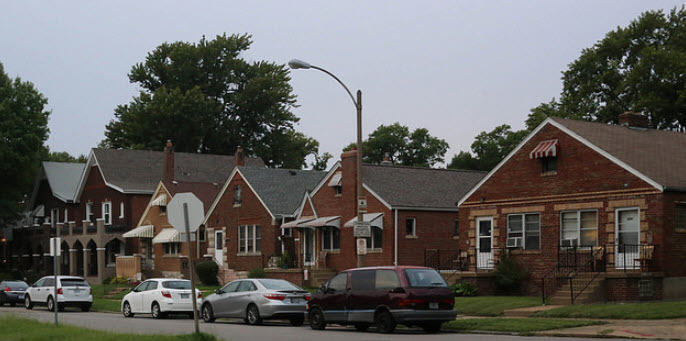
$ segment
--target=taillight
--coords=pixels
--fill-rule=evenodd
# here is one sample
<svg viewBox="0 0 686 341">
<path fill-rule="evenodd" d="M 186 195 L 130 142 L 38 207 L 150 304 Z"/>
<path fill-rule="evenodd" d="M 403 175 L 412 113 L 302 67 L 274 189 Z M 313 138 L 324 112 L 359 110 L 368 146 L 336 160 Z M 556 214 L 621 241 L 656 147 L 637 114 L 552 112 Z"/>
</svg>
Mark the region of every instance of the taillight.
<svg viewBox="0 0 686 341">
<path fill-rule="evenodd" d="M 164 290 L 162 291 L 161 292 L 162 296 L 168 298 L 172 298 L 171 293 L 168 291 Z"/>
<path fill-rule="evenodd" d="M 198 299 L 202 298 L 202 292 L 198 291 L 197 297 Z"/>
<path fill-rule="evenodd" d="M 311 299 L 311 295 L 307 294 L 309 295 L 305 295 L 304 298 L 307 302 L 308 301 Z"/>
<path fill-rule="evenodd" d="M 63 293 L 63 292 L 62 288 L 58 288 L 57 290 L 57 294 L 60 295 L 64 294 Z"/>
<path fill-rule="evenodd" d="M 453 305 L 455 304 L 455 300 L 451 298 L 452 299 L 445 299 L 443 302 L 449 305 Z"/>
<path fill-rule="evenodd" d="M 413 306 L 417 304 L 425 303 L 427 301 L 423 299 L 403 299 L 399 301 L 398 302 L 398 307 L 404 307 Z"/>
<path fill-rule="evenodd" d="M 264 294 L 264 297 L 268 299 L 275 300 L 283 301 L 286 297 L 286 294 L 279 294 L 267 293 L 269 294 Z"/>
<path fill-rule="evenodd" d="M 11 292 L 12 291 L 11 288 L 8 287 L 3 291 L 7 292 Z"/>
</svg>

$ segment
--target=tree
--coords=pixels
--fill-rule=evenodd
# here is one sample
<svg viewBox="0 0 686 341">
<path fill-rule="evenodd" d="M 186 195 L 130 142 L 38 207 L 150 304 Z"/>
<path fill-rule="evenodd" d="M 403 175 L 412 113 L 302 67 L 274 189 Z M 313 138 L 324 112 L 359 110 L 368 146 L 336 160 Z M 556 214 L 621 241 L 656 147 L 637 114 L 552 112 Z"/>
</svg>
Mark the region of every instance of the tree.
<svg viewBox="0 0 686 341">
<path fill-rule="evenodd" d="M 686 43 L 686 7 L 674 8 L 667 14 L 660 10 L 644 12 L 626 27 L 619 27 L 608 33 L 592 47 L 583 50 L 580 57 L 569 65 L 569 69 L 563 73 L 563 89 L 558 102 L 544 103 L 533 109 L 527 121 L 527 127 L 531 129 L 545 117 L 554 116 L 617 124 L 619 114 L 626 111 L 641 112 L 649 118 L 649 123 L 653 128 L 685 131 L 686 127 Z"/>
<path fill-rule="evenodd" d="M 71 156 L 68 152 L 52 152 L 46 147 L 47 154 L 41 158 L 44 161 L 58 162 L 79 163 L 87 163 L 87 157 L 81 153 L 78 157 Z"/>
<path fill-rule="evenodd" d="M 39 167 L 44 141 L 48 138 L 49 130 L 47 126 L 50 111 L 44 110 L 48 100 L 29 82 L 24 82 L 18 77 L 12 80 L 4 71 L 3 63 L 0 63 L 0 139 L 0 175 L 3 183 L 0 193 L 0 227 L 12 223 L 17 219 L 22 209 L 21 203 L 24 199 L 26 193 L 30 190 Z"/>
<path fill-rule="evenodd" d="M 132 83 L 136 83 L 143 89 L 130 103 L 117 106 L 114 119 L 107 125 L 102 146 L 116 148 L 150 149 L 157 150 L 162 148 L 166 140 L 173 140 L 176 151 L 221 154 L 233 154 L 238 146 L 242 146 L 247 155 L 262 157 L 266 164 L 272 167 L 287 167 L 304 165 L 305 156 L 316 152 L 314 140 L 296 132 L 293 127 L 299 120 L 290 110 L 297 105 L 292 93 L 289 72 L 285 65 L 263 61 L 249 62 L 240 56 L 242 52 L 247 51 L 252 43 L 250 35 L 234 35 L 228 36 L 224 34 L 208 41 L 204 37 L 197 43 L 178 42 L 162 44 L 148 54 L 144 63 L 139 63 L 133 66 L 128 76 Z"/>
<path fill-rule="evenodd" d="M 474 141 L 471 146 L 471 152 L 461 151 L 458 155 L 454 156 L 447 168 L 478 170 L 487 171 L 492 169 L 524 139 L 530 131 L 526 130 L 513 131 L 509 125 L 504 124 L 495 128 L 489 132 L 482 132 L 476 136 Z"/>
<path fill-rule="evenodd" d="M 379 126 L 375 131 L 370 134 L 367 140 L 363 141 L 363 161 L 367 163 L 377 164 L 382 162 L 387 155 L 393 163 L 411 166 L 431 167 L 440 162 L 444 162 L 444 156 L 449 146 L 446 141 L 430 135 L 426 128 L 418 128 L 411 132 L 409 128 L 397 122 L 388 126 L 384 125 Z M 356 148 L 356 143 L 351 143 L 343 150 L 348 150 Z"/>
<path fill-rule="evenodd" d="M 327 168 L 328 162 L 332 157 L 333 159 L 333 155 L 327 152 L 326 152 L 321 155 L 315 153 L 314 158 L 314 162 L 311 164 L 312 170 L 321 171 L 326 170 Z"/>
</svg>

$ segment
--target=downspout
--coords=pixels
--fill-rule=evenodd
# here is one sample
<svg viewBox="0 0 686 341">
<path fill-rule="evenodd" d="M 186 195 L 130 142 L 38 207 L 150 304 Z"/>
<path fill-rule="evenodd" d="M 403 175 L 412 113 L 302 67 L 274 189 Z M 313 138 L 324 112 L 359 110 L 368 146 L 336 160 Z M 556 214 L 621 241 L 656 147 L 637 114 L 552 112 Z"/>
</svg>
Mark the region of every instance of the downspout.
<svg viewBox="0 0 686 341">
<path fill-rule="evenodd" d="M 394 211 L 394 265 L 398 267 L 398 211 L 396 208 Z"/>
<path fill-rule="evenodd" d="M 284 242 L 283 240 L 284 236 L 284 232 L 283 228 L 279 227 L 281 231 L 281 254 L 283 255 L 285 250 L 284 246 Z M 285 222 L 285 216 L 282 216 L 281 219 L 281 227 Z"/>
</svg>

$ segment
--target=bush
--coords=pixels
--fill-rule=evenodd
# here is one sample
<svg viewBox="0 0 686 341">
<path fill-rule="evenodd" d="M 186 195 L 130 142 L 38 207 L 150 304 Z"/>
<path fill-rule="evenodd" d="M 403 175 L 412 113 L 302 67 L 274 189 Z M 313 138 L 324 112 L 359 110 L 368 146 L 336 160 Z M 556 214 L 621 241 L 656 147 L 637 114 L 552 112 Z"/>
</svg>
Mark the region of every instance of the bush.
<svg viewBox="0 0 686 341">
<path fill-rule="evenodd" d="M 474 286 L 471 284 L 467 282 L 459 282 L 461 283 L 453 284 L 450 289 L 454 292 L 455 296 L 476 296 L 478 289 Z"/>
<path fill-rule="evenodd" d="M 123 276 L 111 276 L 113 277 L 109 277 L 103 280 L 103 284 L 127 284 L 129 283 L 129 279 L 127 277 Z"/>
<path fill-rule="evenodd" d="M 509 255 L 504 254 L 500 262 L 497 266 L 494 272 L 496 289 L 502 294 L 512 295 L 521 294 L 523 286 L 522 285 L 529 276 L 527 270 L 522 267 L 513 259 Z"/>
<path fill-rule="evenodd" d="M 284 252 L 277 262 L 277 266 L 281 268 L 286 269 L 293 267 L 294 267 L 294 260 L 288 251 L 284 251 Z"/>
<path fill-rule="evenodd" d="M 250 278 L 265 278 L 266 276 L 264 269 L 260 268 L 254 268 L 249 271 L 247 277 Z"/>
<path fill-rule="evenodd" d="M 201 282 L 205 285 L 218 285 L 217 275 L 219 270 L 218 264 L 213 261 L 207 260 L 199 263 L 195 265 L 195 270 L 197 275 Z"/>
</svg>

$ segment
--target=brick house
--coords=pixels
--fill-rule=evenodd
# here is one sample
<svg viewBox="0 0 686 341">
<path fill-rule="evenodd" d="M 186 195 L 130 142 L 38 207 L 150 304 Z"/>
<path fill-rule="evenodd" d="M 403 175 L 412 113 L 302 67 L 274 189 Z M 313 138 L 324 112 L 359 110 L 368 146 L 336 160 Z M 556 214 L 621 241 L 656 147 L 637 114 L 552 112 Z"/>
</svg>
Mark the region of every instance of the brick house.
<svg viewBox="0 0 686 341">
<path fill-rule="evenodd" d="M 282 238 L 280 226 L 286 221 L 292 219 L 301 202 L 303 194 L 308 190 L 312 190 L 326 173 L 320 171 L 241 167 L 235 167 L 227 179 L 205 217 L 204 224 L 206 228 L 208 242 L 207 255 L 220 265 L 220 279 L 225 282 L 236 277 L 235 272 L 268 267 L 270 260 L 289 248 L 293 254 L 292 243 L 288 243 L 286 238 Z"/>
<path fill-rule="evenodd" d="M 468 193 L 459 201 L 460 221 L 466 228 L 460 232 L 459 248 L 468 252 L 469 269 L 481 276 L 480 284 L 488 291 L 490 273 L 506 252 L 529 271 L 528 291 L 550 297 L 560 303 L 569 303 L 572 296 L 581 301 L 658 299 L 686 296 L 686 202 L 686 175 L 680 166 L 686 166 L 686 134 L 647 128 L 647 117 L 626 112 L 620 116 L 620 125 L 609 125 L 549 117 Z"/>
<path fill-rule="evenodd" d="M 389 161 L 379 165 L 363 165 L 363 190 L 368 202 L 364 220 L 372 224 L 372 236 L 367 239 L 367 253 L 363 258 L 363 266 L 388 265 L 435 265 L 441 258 L 454 257 L 457 252 L 456 242 L 458 238 L 458 211 L 454 203 L 484 176 L 483 172 L 392 166 Z M 343 152 L 340 161 L 336 163 L 314 190 L 306 194 L 294 220 L 281 226 L 285 229 L 293 229 L 299 268 L 308 270 L 308 285 L 316 286 L 333 272 L 357 266 L 356 245 L 352 227 L 357 219 L 356 166 L 357 151 Z"/>
</svg>

